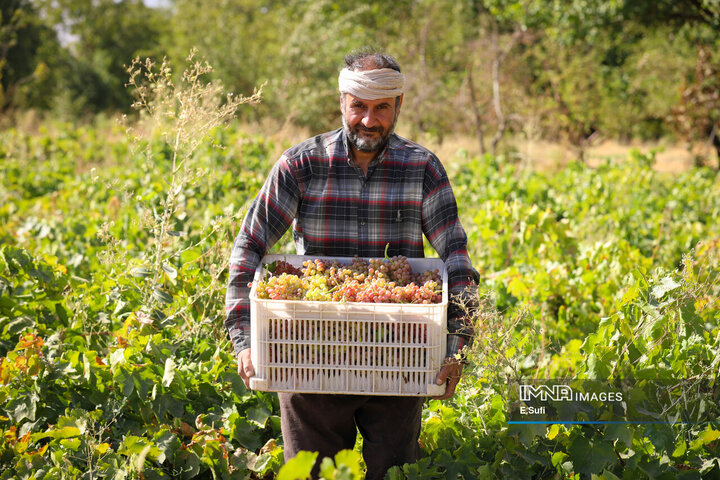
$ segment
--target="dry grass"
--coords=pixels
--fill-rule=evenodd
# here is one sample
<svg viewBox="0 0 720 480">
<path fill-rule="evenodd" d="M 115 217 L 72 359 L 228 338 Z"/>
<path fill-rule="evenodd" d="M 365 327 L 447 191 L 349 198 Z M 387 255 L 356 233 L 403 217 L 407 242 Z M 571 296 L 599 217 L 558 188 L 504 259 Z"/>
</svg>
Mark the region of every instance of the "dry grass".
<svg viewBox="0 0 720 480">
<path fill-rule="evenodd" d="M 605 142 L 594 147 L 589 150 L 589 164 L 594 166 L 607 159 L 612 159 L 621 160 L 627 157 L 629 151 L 634 148 L 643 152 L 657 150 L 656 158 L 655 169 L 662 172 L 675 173 L 681 172 L 687 170 L 693 166 L 693 154 L 681 145 L 668 145 L 656 143 L 650 143 L 626 145 L 619 144 L 616 142 Z"/>
<path fill-rule="evenodd" d="M 623 144 L 615 141 L 605 141 L 587 149 L 586 156 L 587 164 L 594 167 L 609 159 L 621 162 L 628 157 L 629 152 L 634 149 L 644 152 L 656 151 L 656 162 L 654 167 L 658 172 L 677 173 L 693 168 L 695 156 L 706 158 L 710 166 L 717 165 L 716 153 L 708 146 L 701 145 L 689 150 L 683 145 L 666 142 L 651 142 Z M 561 143 L 538 140 L 530 141 L 520 139 L 507 141 L 514 147 L 512 152 L 507 154 L 510 159 L 520 163 L 525 167 L 540 171 L 553 172 L 563 168 L 571 161 L 577 158 L 577 150 Z M 476 139 L 466 135 L 446 137 L 441 144 L 432 138 L 418 139 L 410 137 L 401 130 L 399 134 L 417 141 L 436 153 L 443 162 L 451 162 L 456 158 L 459 151 L 466 150 L 471 157 L 478 154 L 479 150 Z"/>
<path fill-rule="evenodd" d="M 631 149 L 636 149 L 642 152 L 657 151 L 655 169 L 660 172 L 677 173 L 693 168 L 695 156 L 707 159 L 708 165 L 717 166 L 718 161 L 712 148 L 706 145 L 698 145 L 689 151 L 683 144 L 665 142 L 621 144 L 615 141 L 604 141 L 589 148 L 586 154 L 588 164 L 594 167 L 608 159 L 619 161 L 626 159 Z M 551 173 L 561 169 L 577 156 L 577 151 L 566 145 L 556 142 L 518 138 L 505 142 L 513 147 L 508 155 L 510 159 L 532 169 Z M 264 135 L 271 139 L 275 147 L 272 154 L 276 159 L 286 149 L 317 133 L 288 123 L 281 124 L 271 119 L 264 119 L 255 123 L 246 123 L 239 127 L 250 134 Z M 467 135 L 446 136 L 441 144 L 432 135 L 420 138 L 411 134 L 400 122 L 398 133 L 425 146 L 435 153 L 446 165 L 459 160 L 458 152 L 466 151 L 470 157 L 477 155 L 479 151 L 477 141 L 474 137 Z M 14 126 L 20 130 L 37 133 L 40 126 L 48 124 L 38 112 L 30 112 L 18 116 Z M 106 138 L 116 141 L 123 131 L 116 128 L 114 120 L 105 118 L 98 125 L 106 130 Z"/>
</svg>

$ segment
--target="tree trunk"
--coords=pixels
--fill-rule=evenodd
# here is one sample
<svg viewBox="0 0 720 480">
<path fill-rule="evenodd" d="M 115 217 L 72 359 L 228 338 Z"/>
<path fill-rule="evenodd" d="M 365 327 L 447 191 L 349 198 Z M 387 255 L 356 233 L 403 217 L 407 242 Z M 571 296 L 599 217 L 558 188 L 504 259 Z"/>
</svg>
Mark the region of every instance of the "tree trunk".
<svg viewBox="0 0 720 480">
<path fill-rule="evenodd" d="M 497 130 L 491 142 L 491 154 L 496 155 L 498 144 L 504 134 L 506 127 L 506 119 L 502 109 L 500 88 L 499 73 L 503 55 L 498 46 L 498 26 L 494 22 L 491 37 L 493 54 L 492 71 L 492 80 L 493 104 L 498 123 Z"/>
<path fill-rule="evenodd" d="M 482 119 L 476 96 L 475 88 L 472 74 L 473 66 L 470 62 L 467 67 L 467 72 L 468 84 L 473 112 L 474 116 L 476 133 L 480 155 L 484 155 L 486 152 L 484 140 L 484 132 Z"/>
<path fill-rule="evenodd" d="M 718 130 L 718 125 L 714 124 L 710 133 L 709 140 L 712 144 L 716 151 L 717 157 L 717 170 L 720 171 L 720 133 Z"/>
</svg>

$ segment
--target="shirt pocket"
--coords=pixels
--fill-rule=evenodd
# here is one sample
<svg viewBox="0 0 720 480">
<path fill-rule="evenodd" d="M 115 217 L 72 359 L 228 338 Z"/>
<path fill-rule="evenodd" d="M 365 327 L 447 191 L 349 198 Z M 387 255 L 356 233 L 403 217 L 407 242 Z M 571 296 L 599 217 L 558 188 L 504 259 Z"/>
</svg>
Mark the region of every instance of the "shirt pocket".
<svg viewBox="0 0 720 480">
<path fill-rule="evenodd" d="M 406 182 L 399 182 L 385 185 L 378 204 L 377 213 L 378 224 L 376 228 L 377 234 L 377 241 L 381 244 L 383 256 L 385 247 L 388 243 L 387 256 L 401 255 L 410 256 L 417 256 L 422 250 L 422 228 L 421 224 L 422 208 L 422 203 L 420 198 L 412 193 L 412 189 Z"/>
</svg>

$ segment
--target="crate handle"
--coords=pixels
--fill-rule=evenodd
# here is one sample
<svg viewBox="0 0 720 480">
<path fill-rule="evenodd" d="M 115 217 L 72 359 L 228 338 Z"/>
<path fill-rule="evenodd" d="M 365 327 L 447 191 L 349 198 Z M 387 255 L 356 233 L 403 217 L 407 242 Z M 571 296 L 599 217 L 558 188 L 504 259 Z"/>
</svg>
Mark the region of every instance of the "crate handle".
<svg viewBox="0 0 720 480">
<path fill-rule="evenodd" d="M 258 377 L 250 377 L 249 382 L 250 380 L 250 389 L 253 390 L 267 391 L 269 387 L 268 382 L 266 379 Z"/>
<path fill-rule="evenodd" d="M 446 385 L 444 382 L 442 385 L 432 384 L 428 384 L 427 387 L 427 395 L 432 397 L 436 396 L 440 396 L 444 394 L 445 393 Z"/>
</svg>

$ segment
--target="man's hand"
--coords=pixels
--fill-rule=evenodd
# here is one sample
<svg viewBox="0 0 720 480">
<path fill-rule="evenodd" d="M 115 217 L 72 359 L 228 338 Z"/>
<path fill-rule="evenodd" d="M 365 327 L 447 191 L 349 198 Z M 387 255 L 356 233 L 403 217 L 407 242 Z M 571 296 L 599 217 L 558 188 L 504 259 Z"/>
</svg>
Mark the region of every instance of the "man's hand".
<svg viewBox="0 0 720 480">
<path fill-rule="evenodd" d="M 241 377 L 246 387 L 250 388 L 249 382 L 249 378 L 255 375 L 254 367 L 253 367 L 251 359 L 251 352 L 250 348 L 248 348 L 237 354 L 238 369 L 238 373 Z"/>
<path fill-rule="evenodd" d="M 448 357 L 439 372 L 436 377 L 436 385 L 442 385 L 447 380 L 445 392 L 443 395 L 432 397 L 432 398 L 440 400 L 449 398 L 453 396 L 455 391 L 456 386 L 458 383 L 462 374 L 463 365 L 456 358 Z"/>
</svg>

